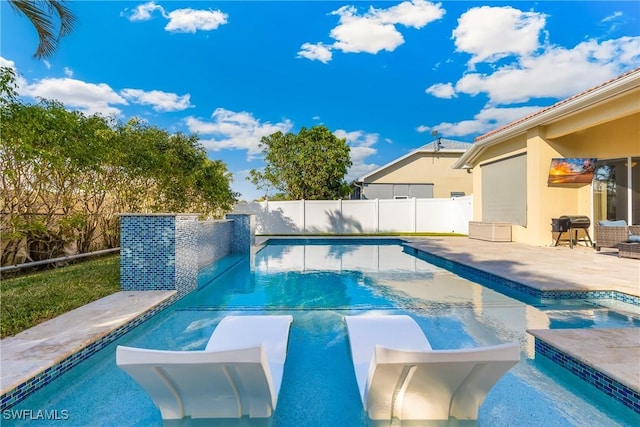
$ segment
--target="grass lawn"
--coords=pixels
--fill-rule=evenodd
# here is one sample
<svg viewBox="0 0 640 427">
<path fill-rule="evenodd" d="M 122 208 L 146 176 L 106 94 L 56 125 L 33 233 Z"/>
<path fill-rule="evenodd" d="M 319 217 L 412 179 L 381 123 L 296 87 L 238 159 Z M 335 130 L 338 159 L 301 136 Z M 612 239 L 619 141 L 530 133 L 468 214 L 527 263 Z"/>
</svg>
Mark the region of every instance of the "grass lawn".
<svg viewBox="0 0 640 427">
<path fill-rule="evenodd" d="M 112 255 L 56 269 L 35 272 L 13 277 L 3 278 L 0 282 L 0 337 L 3 338 L 14 335 L 33 326 L 101 298 L 119 291 L 119 255 Z"/>
</svg>

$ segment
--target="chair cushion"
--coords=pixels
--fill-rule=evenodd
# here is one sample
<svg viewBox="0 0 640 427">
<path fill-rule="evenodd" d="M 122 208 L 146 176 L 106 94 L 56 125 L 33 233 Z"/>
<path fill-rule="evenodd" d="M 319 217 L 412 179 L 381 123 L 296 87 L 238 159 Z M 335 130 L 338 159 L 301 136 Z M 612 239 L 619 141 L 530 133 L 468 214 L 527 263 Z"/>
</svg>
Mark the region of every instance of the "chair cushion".
<svg viewBox="0 0 640 427">
<path fill-rule="evenodd" d="M 640 235 L 636 235 L 630 234 L 628 240 L 630 242 L 640 242 Z"/>
<path fill-rule="evenodd" d="M 622 227 L 627 226 L 627 224 L 625 220 L 601 220 L 597 223 L 601 226 L 616 227 Z"/>
</svg>

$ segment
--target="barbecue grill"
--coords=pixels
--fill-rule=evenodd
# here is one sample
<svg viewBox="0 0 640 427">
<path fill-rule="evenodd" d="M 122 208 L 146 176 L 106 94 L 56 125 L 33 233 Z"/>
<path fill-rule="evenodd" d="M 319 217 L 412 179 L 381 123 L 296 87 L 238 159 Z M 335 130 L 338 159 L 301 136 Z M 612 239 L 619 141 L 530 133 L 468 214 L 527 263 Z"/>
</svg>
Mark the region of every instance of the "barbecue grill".
<svg viewBox="0 0 640 427">
<path fill-rule="evenodd" d="M 555 244 L 556 247 L 560 241 L 561 237 L 565 232 L 569 232 L 569 242 L 570 248 L 573 248 L 573 244 L 581 241 L 593 246 L 593 243 L 590 237 L 588 230 L 591 224 L 589 217 L 581 215 L 569 216 L 571 215 L 565 215 L 558 218 L 552 218 L 552 232 L 557 232 L 558 234 Z M 585 238 L 581 239 L 578 239 L 578 234 L 579 230 L 584 230 Z"/>
</svg>

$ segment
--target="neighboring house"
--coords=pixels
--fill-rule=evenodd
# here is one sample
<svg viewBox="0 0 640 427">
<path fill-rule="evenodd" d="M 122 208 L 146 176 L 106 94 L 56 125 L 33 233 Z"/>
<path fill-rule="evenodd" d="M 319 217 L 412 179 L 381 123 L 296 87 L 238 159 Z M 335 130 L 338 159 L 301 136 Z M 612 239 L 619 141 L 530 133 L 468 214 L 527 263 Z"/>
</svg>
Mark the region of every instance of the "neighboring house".
<svg viewBox="0 0 640 427">
<path fill-rule="evenodd" d="M 640 224 L 640 67 L 477 138 L 472 146 L 455 164 L 455 168 L 472 168 L 474 204 L 474 222 L 511 224 L 511 240 L 545 247 L 553 243 L 552 219 L 565 215 L 581 215 L 589 217 L 591 224 L 603 219 L 624 219 L 630 224 Z M 590 159 L 596 158 L 593 180 L 589 179 L 587 183 L 555 182 L 549 178 L 552 159 Z"/>
<path fill-rule="evenodd" d="M 360 177 L 353 183 L 354 189 L 351 199 L 381 199 L 418 198 L 447 198 L 472 194 L 472 176 L 467 170 L 453 169 L 452 166 L 473 144 L 440 138 Z"/>
</svg>

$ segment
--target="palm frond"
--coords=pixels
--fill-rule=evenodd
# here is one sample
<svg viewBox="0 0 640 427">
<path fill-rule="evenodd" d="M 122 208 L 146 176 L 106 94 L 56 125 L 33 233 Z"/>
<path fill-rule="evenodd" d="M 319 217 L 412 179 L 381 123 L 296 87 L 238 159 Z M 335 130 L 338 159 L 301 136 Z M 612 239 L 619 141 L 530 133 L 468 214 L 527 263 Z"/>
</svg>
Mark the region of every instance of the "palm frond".
<svg viewBox="0 0 640 427">
<path fill-rule="evenodd" d="M 50 57 L 55 53 L 60 38 L 70 33 L 77 22 L 77 19 L 70 9 L 64 4 L 65 0 L 9 0 L 10 5 L 19 13 L 24 15 L 32 24 L 38 35 L 39 43 L 33 57 L 40 59 Z M 56 25 L 59 21 L 59 28 L 56 32 Z"/>
</svg>

